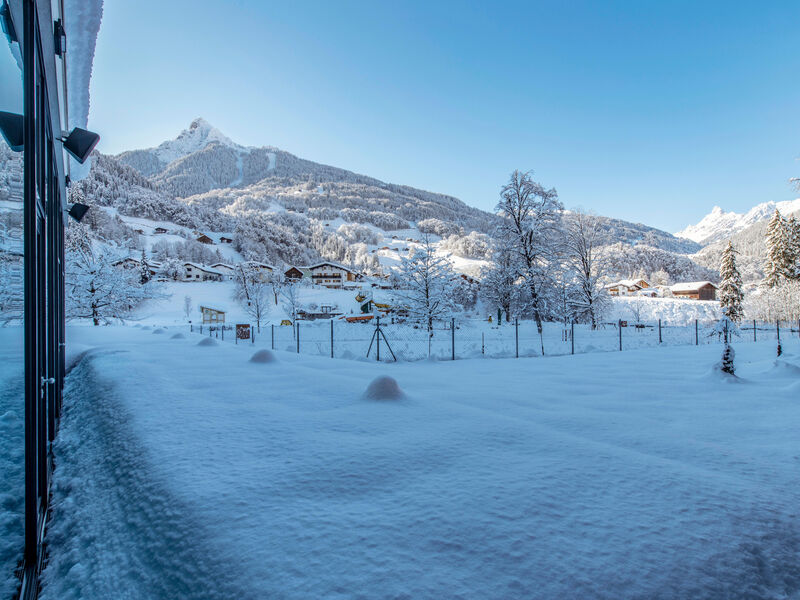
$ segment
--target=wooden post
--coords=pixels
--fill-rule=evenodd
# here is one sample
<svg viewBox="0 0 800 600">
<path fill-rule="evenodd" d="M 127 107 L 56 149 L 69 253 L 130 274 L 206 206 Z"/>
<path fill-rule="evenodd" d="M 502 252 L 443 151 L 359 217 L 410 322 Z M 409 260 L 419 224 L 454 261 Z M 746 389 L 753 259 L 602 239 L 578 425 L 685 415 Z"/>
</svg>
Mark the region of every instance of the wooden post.
<svg viewBox="0 0 800 600">
<path fill-rule="evenodd" d="M 753 321 L 753 341 L 756 342 L 757 340 L 757 326 L 755 318 Z"/>
<path fill-rule="evenodd" d="M 695 330 L 696 346 L 699 345 L 699 328 L 698 321 L 699 320 L 695 319 Z"/>
<path fill-rule="evenodd" d="M 454 324 L 455 320 L 454 317 L 451 317 L 451 360 L 455 360 L 455 328 Z"/>
<path fill-rule="evenodd" d="M 330 339 L 331 343 L 330 348 L 331 354 L 331 358 L 334 358 L 334 325 L 333 318 L 331 318 L 330 327 Z"/>
<path fill-rule="evenodd" d="M 573 356 L 575 352 L 574 337 L 574 319 L 571 324 L 571 330 L 570 334 L 571 338 L 571 354 L 573 354 Z"/>
<path fill-rule="evenodd" d="M 376 340 L 377 344 L 376 349 L 376 361 L 380 363 L 380 319 L 379 315 L 376 319 Z"/>
<path fill-rule="evenodd" d="M 299 322 L 296 322 L 296 350 L 299 355 L 300 352 L 300 329 Z"/>
<path fill-rule="evenodd" d="M 519 358 L 519 335 L 518 331 L 519 327 L 518 318 L 515 318 L 515 352 L 516 358 Z"/>
<path fill-rule="evenodd" d="M 274 352 L 275 347 L 274 324 L 271 324 L 271 348 Z"/>
<path fill-rule="evenodd" d="M 776 329 L 777 341 L 780 341 L 780 321 L 778 320 L 776 320 Z"/>
<path fill-rule="evenodd" d="M 485 355 L 485 336 L 484 332 L 481 333 L 482 343 L 482 355 Z"/>
<path fill-rule="evenodd" d="M 619 351 L 622 351 L 622 331 L 621 320 L 618 320 L 619 343 Z"/>
<path fill-rule="evenodd" d="M 662 323 L 660 318 L 659 317 L 658 324 L 659 340 L 659 344 L 663 343 L 662 342 Z"/>
</svg>

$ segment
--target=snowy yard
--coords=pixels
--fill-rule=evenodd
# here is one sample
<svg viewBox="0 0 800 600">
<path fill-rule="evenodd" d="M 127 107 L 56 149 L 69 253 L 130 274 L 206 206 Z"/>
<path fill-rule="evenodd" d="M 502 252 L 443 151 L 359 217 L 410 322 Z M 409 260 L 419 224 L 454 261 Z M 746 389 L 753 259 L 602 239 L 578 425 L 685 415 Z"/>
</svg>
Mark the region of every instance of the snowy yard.
<svg viewBox="0 0 800 600">
<path fill-rule="evenodd" d="M 117 327 L 70 329 L 70 344 L 96 346 L 68 377 L 64 420 L 56 449 L 53 525 L 49 531 L 50 563 L 44 574 L 44 598 L 536 598 L 696 598 L 795 597 L 800 591 L 800 527 L 796 513 L 800 495 L 800 404 L 800 346 L 795 339 L 785 341 L 783 361 L 775 363 L 773 342 L 737 345 L 740 382 L 724 382 L 710 370 L 720 353 L 719 345 L 543 358 L 376 364 L 275 352 L 276 362 L 251 363 L 249 345 L 198 346 L 201 336 L 172 339 L 175 331 Z M 406 396 L 393 400 L 370 400 L 362 394 L 380 374 L 395 377 Z"/>
</svg>

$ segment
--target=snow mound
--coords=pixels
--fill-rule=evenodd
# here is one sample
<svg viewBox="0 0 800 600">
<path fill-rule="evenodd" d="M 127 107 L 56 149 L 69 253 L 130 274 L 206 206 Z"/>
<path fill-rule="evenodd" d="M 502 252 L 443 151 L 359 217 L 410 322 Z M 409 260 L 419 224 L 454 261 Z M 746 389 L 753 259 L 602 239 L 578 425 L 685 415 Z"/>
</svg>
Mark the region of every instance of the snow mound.
<svg viewBox="0 0 800 600">
<path fill-rule="evenodd" d="M 159 328 L 152 331 L 153 334 L 164 334 L 166 330 Z"/>
<path fill-rule="evenodd" d="M 262 349 L 253 354 L 249 361 L 249 362 L 254 363 L 258 363 L 262 364 L 267 363 L 278 362 L 273 352 L 266 349 Z"/>
<path fill-rule="evenodd" d="M 772 368 L 767 373 L 772 376 L 792 378 L 800 378 L 800 367 L 794 364 L 787 362 L 784 360 L 776 359 Z"/>
<path fill-rule="evenodd" d="M 217 346 L 218 344 L 213 338 L 207 337 L 209 338 L 204 338 L 196 345 L 201 346 Z"/>
<path fill-rule="evenodd" d="M 395 379 L 388 376 L 379 376 L 372 381 L 367 388 L 364 394 L 364 398 L 370 400 L 399 400 L 404 398 L 405 396 Z"/>
<path fill-rule="evenodd" d="M 176 333 L 172 335 L 170 339 L 185 339 L 185 335 L 181 333 Z"/>
</svg>

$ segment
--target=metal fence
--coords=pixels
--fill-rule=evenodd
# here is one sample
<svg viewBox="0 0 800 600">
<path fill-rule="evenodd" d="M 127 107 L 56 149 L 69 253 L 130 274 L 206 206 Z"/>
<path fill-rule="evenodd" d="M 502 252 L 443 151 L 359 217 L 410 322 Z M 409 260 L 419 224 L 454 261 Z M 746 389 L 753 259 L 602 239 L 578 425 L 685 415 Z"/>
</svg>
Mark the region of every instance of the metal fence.
<svg viewBox="0 0 800 600">
<path fill-rule="evenodd" d="M 694 321 L 687 323 L 673 323 L 662 321 L 639 323 L 620 321 L 599 324 L 595 330 L 586 324 L 543 323 L 541 332 L 534 321 L 516 321 L 498 326 L 482 320 L 458 319 L 435 323 L 430 331 L 425 325 L 376 319 L 367 323 L 351 323 L 339 320 L 298 322 L 291 326 L 268 324 L 257 328 L 251 324 L 248 339 L 238 339 L 234 325 L 191 325 L 191 331 L 231 343 L 247 343 L 262 348 L 335 358 L 388 361 L 451 360 L 470 358 L 511 358 L 622 351 L 654 347 L 701 345 L 723 343 L 722 334 L 716 331 L 716 321 Z M 800 323 L 747 321 L 740 324 L 738 332 L 731 334 L 733 342 L 775 341 L 790 336 L 800 336 Z"/>
</svg>

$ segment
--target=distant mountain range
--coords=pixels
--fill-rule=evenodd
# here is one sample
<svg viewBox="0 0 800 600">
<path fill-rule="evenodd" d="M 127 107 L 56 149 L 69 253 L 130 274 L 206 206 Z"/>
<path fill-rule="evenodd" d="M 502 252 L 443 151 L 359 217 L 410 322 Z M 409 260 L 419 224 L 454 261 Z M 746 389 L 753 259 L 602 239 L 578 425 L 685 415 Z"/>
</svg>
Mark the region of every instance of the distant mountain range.
<svg viewBox="0 0 800 600">
<path fill-rule="evenodd" d="M 249 147 L 238 144 L 202 118 L 197 118 L 175 138 L 152 148 L 127 151 L 114 156 L 95 153 L 89 177 L 75 184 L 88 203 L 108 207 L 120 215 L 169 222 L 194 230 L 229 232 L 238 251 L 246 258 L 279 263 L 305 263 L 319 259 L 362 262 L 367 269 L 387 241 L 398 237 L 404 239 L 426 233 L 451 240 L 442 246 L 456 255 L 478 261 L 489 258 L 490 239 L 499 223 L 499 216 L 467 205 L 456 197 L 383 181 L 347 170 L 306 160 L 273 146 Z M 705 278 L 711 276 L 705 268 L 695 265 L 688 256 L 702 248 L 697 242 L 643 224 L 602 217 L 602 246 L 614 246 L 613 253 L 620 258 L 619 276 L 665 270 L 676 278 Z M 119 245 L 135 238 L 135 233 L 125 231 L 123 226 L 103 221 L 104 236 L 114 235 Z M 0 151 L 0 164 L 11 153 Z M 472 249 L 459 255 L 460 248 Z M 0 180 L 0 200 L 4 188 Z"/>
<path fill-rule="evenodd" d="M 746 229 L 756 223 L 769 219 L 777 208 L 782 214 L 787 215 L 800 211 L 800 198 L 791 201 L 775 202 L 767 202 L 756 205 L 746 213 L 742 214 L 731 211 L 727 212 L 718 206 L 714 207 L 711 212 L 695 225 L 690 225 L 675 234 L 678 237 L 685 238 L 706 246 L 729 238 L 733 235 Z"/>
</svg>

